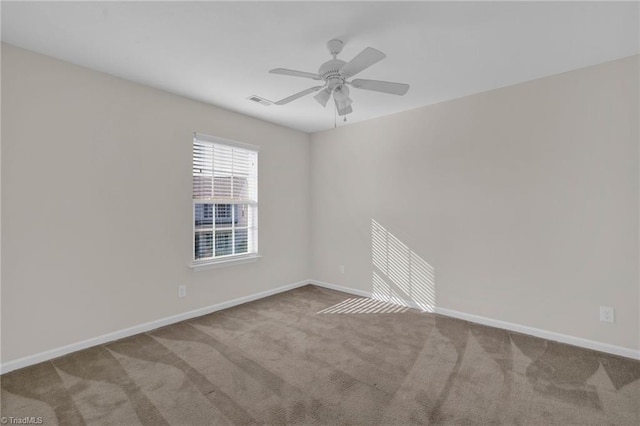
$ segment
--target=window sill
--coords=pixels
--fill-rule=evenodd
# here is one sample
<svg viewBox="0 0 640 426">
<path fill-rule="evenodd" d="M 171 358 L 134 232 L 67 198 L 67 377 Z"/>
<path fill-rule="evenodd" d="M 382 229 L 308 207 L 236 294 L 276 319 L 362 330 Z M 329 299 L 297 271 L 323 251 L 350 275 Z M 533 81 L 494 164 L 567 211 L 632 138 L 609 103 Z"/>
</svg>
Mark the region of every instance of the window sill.
<svg viewBox="0 0 640 426">
<path fill-rule="evenodd" d="M 258 254 L 252 254 L 250 255 L 233 257 L 231 258 L 213 259 L 205 261 L 199 262 L 193 262 L 188 266 L 195 271 L 198 271 L 211 269 L 247 263 L 257 262 L 262 256 Z"/>
</svg>

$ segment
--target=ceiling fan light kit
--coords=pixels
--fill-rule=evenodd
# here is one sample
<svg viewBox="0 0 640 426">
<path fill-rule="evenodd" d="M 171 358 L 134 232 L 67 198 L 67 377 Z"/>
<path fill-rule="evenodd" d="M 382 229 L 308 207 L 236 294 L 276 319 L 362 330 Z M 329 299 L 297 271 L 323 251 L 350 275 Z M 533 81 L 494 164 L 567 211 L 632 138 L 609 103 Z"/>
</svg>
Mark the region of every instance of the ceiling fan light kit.
<svg viewBox="0 0 640 426">
<path fill-rule="evenodd" d="M 363 79 L 347 80 L 385 58 L 385 54 L 371 47 L 366 48 L 348 62 L 337 59 L 337 55 L 342 51 L 344 45 L 341 40 L 333 39 L 327 43 L 327 47 L 333 58 L 320 66 L 317 74 L 281 68 L 271 69 L 270 73 L 311 79 L 320 81 L 324 81 L 324 85 L 312 87 L 273 103 L 277 105 L 283 105 L 314 92 L 319 91 L 313 98 L 325 108 L 332 95 L 338 115 L 345 116 L 353 111 L 351 105 L 353 101 L 350 97 L 349 85 L 355 88 L 402 96 L 408 92 L 409 84 Z"/>
</svg>

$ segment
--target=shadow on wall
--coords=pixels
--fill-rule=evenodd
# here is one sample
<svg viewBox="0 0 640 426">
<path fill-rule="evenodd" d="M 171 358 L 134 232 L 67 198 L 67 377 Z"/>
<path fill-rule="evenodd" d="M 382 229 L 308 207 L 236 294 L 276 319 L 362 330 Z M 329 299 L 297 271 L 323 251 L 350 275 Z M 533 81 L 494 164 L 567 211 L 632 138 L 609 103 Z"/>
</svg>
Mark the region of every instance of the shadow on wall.
<svg viewBox="0 0 640 426">
<path fill-rule="evenodd" d="M 372 280 L 373 298 L 395 304 L 417 308 L 427 312 L 433 312 L 436 300 L 435 273 L 434 268 L 373 218 L 371 222 L 372 248 L 372 261 L 373 265 Z"/>
</svg>

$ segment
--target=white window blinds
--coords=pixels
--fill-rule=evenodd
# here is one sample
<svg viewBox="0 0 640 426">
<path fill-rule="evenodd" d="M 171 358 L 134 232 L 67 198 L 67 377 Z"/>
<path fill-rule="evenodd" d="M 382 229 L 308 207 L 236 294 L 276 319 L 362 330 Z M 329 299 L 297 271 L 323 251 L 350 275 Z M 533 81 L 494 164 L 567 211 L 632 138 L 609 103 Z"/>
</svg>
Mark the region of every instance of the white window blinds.
<svg viewBox="0 0 640 426">
<path fill-rule="evenodd" d="M 257 171 L 258 155 L 257 148 L 242 144 L 196 134 L 193 143 L 193 201 L 194 223 L 194 261 L 204 261 L 212 259 L 257 253 L 257 228 L 258 178 Z"/>
<path fill-rule="evenodd" d="M 225 145 L 207 142 L 195 139 L 193 150 L 193 198 L 201 200 L 239 202 L 257 202 L 257 152 L 241 148 Z"/>
</svg>

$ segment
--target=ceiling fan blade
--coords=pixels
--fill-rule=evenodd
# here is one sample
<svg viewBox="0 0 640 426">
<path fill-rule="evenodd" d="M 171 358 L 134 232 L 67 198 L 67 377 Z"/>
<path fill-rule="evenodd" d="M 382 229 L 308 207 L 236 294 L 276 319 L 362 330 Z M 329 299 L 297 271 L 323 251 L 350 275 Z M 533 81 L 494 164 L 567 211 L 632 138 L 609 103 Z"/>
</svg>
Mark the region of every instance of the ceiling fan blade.
<svg viewBox="0 0 640 426">
<path fill-rule="evenodd" d="M 340 69 L 340 74 L 345 77 L 351 77 L 367 68 L 385 58 L 385 54 L 371 47 L 367 47 L 349 62 Z"/>
<path fill-rule="evenodd" d="M 281 68 L 277 68 L 269 71 L 269 73 L 285 75 L 299 77 L 308 78 L 316 80 L 322 80 L 322 78 L 316 74 L 311 73 L 307 72 L 293 70 Z"/>
<path fill-rule="evenodd" d="M 374 80 L 362 79 L 355 79 L 350 83 L 353 87 L 361 89 L 374 91 L 398 95 L 402 95 L 406 94 L 410 86 L 407 84 Z"/>
<path fill-rule="evenodd" d="M 316 95 L 313 97 L 324 107 L 326 107 L 326 105 L 331 96 L 331 91 L 332 90 L 327 87 Z"/>
<path fill-rule="evenodd" d="M 325 86 L 316 86 L 302 91 L 283 99 L 274 103 L 277 105 L 283 105 L 295 100 L 308 94 L 318 90 L 324 87 Z"/>
</svg>

